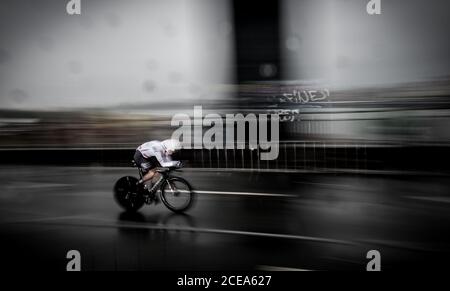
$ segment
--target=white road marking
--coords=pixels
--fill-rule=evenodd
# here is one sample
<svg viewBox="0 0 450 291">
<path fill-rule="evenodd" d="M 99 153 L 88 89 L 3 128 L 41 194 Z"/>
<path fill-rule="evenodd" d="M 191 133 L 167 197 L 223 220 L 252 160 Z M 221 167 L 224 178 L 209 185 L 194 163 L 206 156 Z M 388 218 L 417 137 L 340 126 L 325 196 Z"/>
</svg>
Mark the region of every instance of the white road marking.
<svg viewBox="0 0 450 291">
<path fill-rule="evenodd" d="M 262 265 L 258 265 L 256 268 L 256 269 L 264 271 L 313 271 L 315 270 L 305 269 L 296 268 L 284 267 L 274 266 Z"/>
<path fill-rule="evenodd" d="M 168 226 L 145 223 L 140 224 L 124 223 L 118 223 L 112 220 L 89 217 L 78 217 L 74 216 L 72 217 L 68 216 L 66 217 L 56 217 L 54 223 L 51 218 L 26 220 L 11 222 L 12 224 L 17 223 L 21 224 L 25 223 L 53 224 L 67 226 L 103 227 L 114 228 L 143 229 L 157 230 L 174 231 L 195 232 L 219 234 L 252 236 L 274 238 L 299 240 L 338 244 L 353 245 L 358 244 L 351 241 L 318 237 L 288 234 L 282 234 L 247 231 L 208 228 L 175 226 Z M 60 222 L 67 219 L 78 219 L 82 221 L 72 222 L 74 221 Z M 87 220 L 87 222 L 83 222 L 82 220 Z"/>
<path fill-rule="evenodd" d="M 66 216 L 51 218 L 34 219 L 8 222 L 4 222 L 1 224 L 28 224 L 55 225 L 63 227 L 71 226 L 76 227 L 95 227 L 114 228 L 137 229 L 190 232 L 207 233 L 229 235 L 237 235 L 272 238 L 286 239 L 306 241 L 322 243 L 327 243 L 356 246 L 373 245 L 379 245 L 402 249 L 425 251 L 444 251 L 439 249 L 434 246 L 429 246 L 421 244 L 415 244 L 411 242 L 404 242 L 385 240 L 358 240 L 352 241 L 328 238 L 321 237 L 287 234 L 283 234 L 259 232 L 208 228 L 194 227 L 172 226 L 144 223 L 119 223 L 115 220 L 97 218 L 90 216 L 83 216 Z"/>
<path fill-rule="evenodd" d="M 450 197 L 440 197 L 436 196 L 432 197 L 422 196 L 404 196 L 405 198 L 418 200 L 434 202 L 449 203 L 450 203 Z"/>
<path fill-rule="evenodd" d="M 240 192 L 220 191 L 213 191 L 201 190 L 197 190 L 193 193 L 200 194 L 223 195 L 229 195 L 248 196 L 261 196 L 280 197 L 297 197 L 297 195 L 291 194 L 268 193 L 256 192 Z"/>
<path fill-rule="evenodd" d="M 299 181 L 294 181 L 294 183 L 299 184 L 314 185 L 321 186 L 338 187 L 345 188 L 356 189 L 360 189 L 362 188 L 352 185 L 342 184 L 324 183 L 309 182 Z"/>
<path fill-rule="evenodd" d="M 86 219 L 86 215 L 72 215 L 70 216 L 45 217 L 39 218 L 25 219 L 1 221 L 0 224 L 20 224 L 35 223 L 51 221 L 55 221 L 73 219 Z M 29 213 L 32 214 L 36 214 L 34 213 Z"/>
<path fill-rule="evenodd" d="M 38 183 L 20 182 L 19 181 L 11 184 L 6 185 L 7 188 L 20 189 L 27 189 L 46 188 L 50 188 L 57 187 L 55 188 L 66 187 L 71 187 L 75 185 L 73 184 L 53 183 Z"/>
</svg>

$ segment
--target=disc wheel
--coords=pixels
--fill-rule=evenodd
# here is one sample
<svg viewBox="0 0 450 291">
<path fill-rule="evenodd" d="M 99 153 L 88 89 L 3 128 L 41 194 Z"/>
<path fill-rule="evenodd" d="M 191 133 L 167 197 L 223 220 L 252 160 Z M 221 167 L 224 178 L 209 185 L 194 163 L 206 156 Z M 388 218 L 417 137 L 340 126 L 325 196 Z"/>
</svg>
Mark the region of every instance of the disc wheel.
<svg viewBox="0 0 450 291">
<path fill-rule="evenodd" d="M 141 192 L 138 188 L 137 184 L 138 180 L 134 177 L 130 176 L 126 176 L 119 179 L 116 183 L 114 187 L 114 197 L 117 203 L 125 210 L 130 212 L 134 212 L 138 210 L 142 207 L 145 202 L 145 200 Z"/>
</svg>

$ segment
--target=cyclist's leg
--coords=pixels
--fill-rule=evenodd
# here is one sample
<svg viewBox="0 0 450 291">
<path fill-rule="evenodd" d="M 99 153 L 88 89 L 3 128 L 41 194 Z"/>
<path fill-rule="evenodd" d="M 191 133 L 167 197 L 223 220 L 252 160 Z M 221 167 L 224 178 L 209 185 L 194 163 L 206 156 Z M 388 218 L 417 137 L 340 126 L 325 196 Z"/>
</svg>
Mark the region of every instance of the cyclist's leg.
<svg viewBox="0 0 450 291">
<path fill-rule="evenodd" d="M 152 164 L 149 160 L 144 158 L 142 154 L 137 150 L 134 156 L 134 160 L 137 165 L 140 169 L 143 175 L 142 179 L 138 181 L 138 184 L 143 184 L 148 181 L 152 179 L 155 173 L 155 165 L 152 165 Z"/>
<path fill-rule="evenodd" d="M 156 169 L 150 169 L 152 170 L 148 170 L 144 175 L 140 182 L 143 183 L 147 182 L 153 180 L 151 179 L 155 176 L 156 172 L 157 174 Z"/>
<path fill-rule="evenodd" d="M 156 168 L 159 164 L 158 162 L 154 162 L 154 160 L 152 159 L 146 159 L 146 164 L 145 162 L 142 166 L 143 168 L 142 173 L 143 171 L 143 176 L 141 180 L 137 183 L 140 183 L 149 193 L 149 194 L 148 198 L 151 200 L 147 200 L 147 204 L 154 200 L 155 205 L 159 203 L 159 201 L 155 192 L 153 189 L 153 185 L 154 185 L 153 181 L 155 178 L 159 179 L 159 174 L 156 170 Z"/>
<path fill-rule="evenodd" d="M 152 184 L 159 180 L 160 176 L 160 175 L 156 170 L 157 167 L 160 167 L 160 165 L 158 161 L 155 157 L 150 157 L 148 160 L 151 166 L 149 170 L 148 175 L 145 175 L 146 182 L 147 181 L 151 181 L 152 183 Z"/>
</svg>

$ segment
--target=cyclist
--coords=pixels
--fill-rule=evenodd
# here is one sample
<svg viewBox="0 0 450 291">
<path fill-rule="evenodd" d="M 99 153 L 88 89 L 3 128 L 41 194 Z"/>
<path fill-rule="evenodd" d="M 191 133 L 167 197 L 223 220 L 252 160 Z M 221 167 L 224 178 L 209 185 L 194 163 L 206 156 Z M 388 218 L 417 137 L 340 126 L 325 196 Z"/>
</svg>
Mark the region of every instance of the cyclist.
<svg viewBox="0 0 450 291">
<path fill-rule="evenodd" d="M 143 178 L 138 181 L 138 185 L 144 185 L 154 177 L 156 173 L 156 167 L 160 166 L 165 167 L 181 167 L 181 161 L 173 161 L 171 155 L 182 147 L 178 140 L 168 139 L 161 142 L 156 140 L 147 142 L 139 146 L 136 151 L 134 155 L 134 160 L 138 167 L 142 170 L 143 174 Z"/>
</svg>

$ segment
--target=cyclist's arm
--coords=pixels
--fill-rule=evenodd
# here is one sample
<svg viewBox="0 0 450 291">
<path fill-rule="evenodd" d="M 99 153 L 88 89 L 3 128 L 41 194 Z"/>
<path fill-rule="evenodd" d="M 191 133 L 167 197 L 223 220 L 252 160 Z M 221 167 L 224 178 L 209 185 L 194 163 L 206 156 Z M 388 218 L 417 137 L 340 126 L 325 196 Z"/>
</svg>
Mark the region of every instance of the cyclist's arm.
<svg viewBox="0 0 450 291">
<path fill-rule="evenodd" d="M 163 154 L 162 153 L 158 151 L 159 152 L 155 152 L 155 157 L 158 161 L 162 167 L 175 167 L 179 165 L 181 163 L 178 161 L 173 161 L 171 157 L 171 156 Z"/>
</svg>

